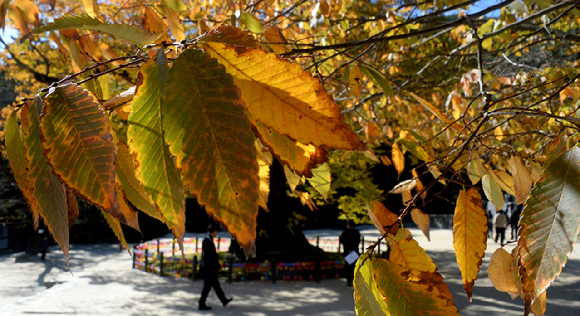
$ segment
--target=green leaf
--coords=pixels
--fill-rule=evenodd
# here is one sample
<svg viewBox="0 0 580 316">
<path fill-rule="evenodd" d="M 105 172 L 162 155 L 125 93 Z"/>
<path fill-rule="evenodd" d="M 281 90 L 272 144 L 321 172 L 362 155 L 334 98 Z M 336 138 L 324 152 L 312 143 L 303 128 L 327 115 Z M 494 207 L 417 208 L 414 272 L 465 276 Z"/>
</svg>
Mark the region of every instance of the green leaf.
<svg viewBox="0 0 580 316">
<path fill-rule="evenodd" d="M 62 249 L 65 256 L 68 260 L 69 252 L 69 232 L 68 221 L 67 198 L 65 188 L 53 173 L 44 155 L 44 151 L 41 145 L 40 136 L 40 123 L 39 119 L 42 108 L 42 101 L 37 96 L 29 109 L 26 118 L 23 117 L 24 132 L 25 136 L 24 143 L 27 150 L 26 154 L 29 172 L 28 178 L 33 190 L 33 195 L 39 207 L 39 213 L 43 218 L 49 230 Z"/>
<path fill-rule="evenodd" d="M 559 274 L 566 263 L 576 241 L 580 228 L 580 178 L 580 148 L 574 147 L 550 161 L 537 184 L 532 190 L 524 208 L 520 222 L 521 228 L 519 232 L 520 238 L 518 244 L 520 273 L 522 277 L 524 300 L 529 305 L 544 292 Z"/>
<path fill-rule="evenodd" d="M 327 199 L 330 188 L 331 182 L 331 175 L 328 162 L 317 167 L 316 169 L 312 170 L 313 174 L 313 177 L 308 179 L 309 183 L 326 199 Z"/>
<path fill-rule="evenodd" d="M 18 111 L 14 110 L 8 117 L 5 127 L 5 143 L 8 157 L 14 177 L 29 205 L 33 216 L 34 226 L 36 230 L 38 227 L 39 211 L 39 207 L 33 196 L 32 187 L 28 179 L 28 174 L 26 156 L 26 149 L 22 140 L 20 128 L 17 123 L 17 115 Z"/>
<path fill-rule="evenodd" d="M 407 139 L 399 139 L 398 142 L 399 142 L 416 157 L 421 160 L 424 161 L 428 161 L 429 157 L 426 151 L 420 146 L 414 142 L 411 141 Z"/>
<path fill-rule="evenodd" d="M 387 78 L 379 71 L 373 67 L 370 67 L 365 65 L 360 68 L 364 75 L 368 78 L 385 93 L 386 96 L 393 97 L 394 95 L 390 84 Z"/>
<path fill-rule="evenodd" d="M 365 316 L 388 315 L 387 311 L 387 307 L 382 297 L 377 288 L 372 271 L 369 264 L 360 265 L 359 262 L 364 262 L 364 259 L 368 256 L 362 255 L 357 262 L 353 283 L 355 290 L 355 308 L 357 316 Z"/>
<path fill-rule="evenodd" d="M 121 220 L 125 220 L 116 201 L 114 167 L 115 150 L 108 124 L 108 119 L 99 105 L 86 90 L 75 84 L 68 84 L 51 90 L 44 100 L 45 104 L 41 118 L 41 129 L 42 145 L 45 150 L 45 155 L 54 172 L 65 185 L 81 197 Z"/>
<path fill-rule="evenodd" d="M 303 178 L 290 169 L 288 166 L 284 165 L 284 169 L 286 178 L 288 182 L 290 188 L 293 193 L 298 185 L 299 185 Z"/>
<path fill-rule="evenodd" d="M 33 33 L 37 34 L 49 31 L 68 29 L 78 29 L 98 31 L 109 34 L 115 37 L 123 39 L 138 45 L 146 45 L 154 42 L 161 35 L 150 33 L 145 30 L 129 24 L 106 24 L 98 20 L 87 15 L 80 15 L 76 16 L 65 16 L 55 19 L 54 22 L 33 31 Z"/>
<path fill-rule="evenodd" d="M 240 244 L 247 246 L 256 238 L 256 218 L 258 210 L 259 188 L 257 153 L 254 136 L 251 130 L 251 124 L 245 113 L 239 90 L 233 83 L 232 77 L 225 72 L 225 68 L 207 54 L 199 50 L 190 49 L 183 52 L 174 62 L 167 79 L 167 86 L 164 96 L 166 108 L 163 124 L 166 130 L 165 136 L 171 151 L 177 158 L 176 163 L 182 174 L 184 183 L 197 198 L 200 205 L 205 205 L 207 211 L 228 227 L 228 231 L 237 237 Z"/>
<path fill-rule="evenodd" d="M 491 177 L 486 173 L 482 178 L 482 187 L 487 198 L 495 206 L 498 211 L 503 208 L 504 199 L 503 194 L 499 186 L 492 177 Z"/>
<path fill-rule="evenodd" d="M 245 12 L 242 12 L 240 18 L 241 22 L 251 31 L 254 33 L 259 34 L 264 33 L 264 27 L 261 22 L 252 15 Z"/>
<path fill-rule="evenodd" d="M 111 228 L 122 245 L 131 253 L 131 250 L 128 245 L 124 236 L 122 228 L 120 222 L 115 218 L 109 214 L 105 212 L 101 211 L 102 214 L 105 218 L 110 228 Z"/>
<path fill-rule="evenodd" d="M 185 232 L 185 205 L 184 188 L 173 157 L 165 140 L 165 131 L 167 127 L 163 125 L 162 120 L 164 109 L 163 93 L 168 71 L 167 60 L 161 49 L 158 55 L 157 63 L 152 59 L 141 67 L 136 95 L 133 99 L 131 105 L 131 113 L 128 119 L 130 125 L 128 129 L 129 148 L 136 154 L 137 166 L 137 177 L 142 183 L 160 212 L 163 220 L 173 230 L 175 237 L 181 237 Z"/>
<path fill-rule="evenodd" d="M 134 162 L 134 158 L 127 145 L 123 143 L 119 143 L 117 146 L 116 161 L 116 175 L 121 183 L 128 200 L 137 208 L 152 217 L 161 220 L 161 214 L 158 213 L 155 206 L 151 201 L 150 196 L 146 193 L 142 183 L 137 178 L 135 174 L 136 171 Z"/>
</svg>

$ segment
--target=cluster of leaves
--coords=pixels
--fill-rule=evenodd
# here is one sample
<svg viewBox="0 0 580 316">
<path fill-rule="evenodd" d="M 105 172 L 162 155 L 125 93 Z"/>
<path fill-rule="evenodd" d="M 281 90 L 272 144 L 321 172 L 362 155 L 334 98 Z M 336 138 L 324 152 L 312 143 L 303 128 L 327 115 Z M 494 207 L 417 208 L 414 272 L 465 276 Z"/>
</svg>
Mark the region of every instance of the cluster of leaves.
<svg viewBox="0 0 580 316">
<path fill-rule="evenodd" d="M 456 202 L 453 242 L 469 299 L 486 249 L 487 226 L 478 188 L 498 209 L 503 206 L 503 192 L 514 195 L 518 204 L 524 203 L 518 244 L 512 255 L 500 249 L 492 258 L 489 273 L 497 288 L 523 298 L 526 313 L 541 314 L 545 291 L 561 271 L 576 240 L 580 226 L 578 210 L 578 141 L 580 85 L 577 56 L 580 24 L 579 0 L 506 0 L 470 15 L 464 11 L 478 0 L 407 3 L 395 0 L 379 0 L 370 5 L 362 1 L 333 0 L 259 1 L 134 1 L 121 5 L 84 1 L 82 8 L 66 1 L 47 1 L 38 6 L 30 0 L 14 0 L 0 5 L 0 26 L 4 27 L 6 13 L 21 35 L 20 42 L 9 47 L 15 51 L 30 47 L 21 57 L 6 49 L 7 69 L 15 69 L 33 93 L 10 116 L 5 128 L 9 159 L 19 184 L 36 218 L 41 215 L 67 254 L 69 225 L 77 214 L 76 196 L 98 206 L 122 239 L 119 222 L 137 227 L 135 208 L 168 224 L 178 238 L 184 234 L 184 196 L 191 193 L 251 251 L 258 206 L 266 207 L 268 192 L 268 166 L 274 158 L 284 164 L 291 189 L 311 206 L 310 193 L 295 190 L 297 184 L 306 180 L 325 196 L 343 187 L 357 188 L 363 201 L 342 204 L 355 210 L 368 203 L 370 216 L 390 243 L 393 254 L 387 260 L 362 255 L 355 275 L 357 314 L 450 315 L 457 312 L 445 283 L 422 249 L 407 235 L 396 231 L 403 217 L 409 214 L 428 235 L 427 215 L 417 207 L 436 182 L 422 184 L 418 170 L 425 170 L 443 185 L 457 183 L 463 187 Z M 362 151 L 376 162 L 395 167 L 400 176 L 407 169 L 405 155 L 421 166 L 389 194 L 401 194 L 406 208 L 398 214 L 391 213 L 378 203 L 380 193 L 368 183 L 368 175 L 341 171 L 362 161 L 350 154 L 334 154 L 329 168 L 329 151 Z M 373 154 L 374 146 L 390 146 L 390 155 Z M 339 187 L 330 187 L 330 171 L 338 174 Z"/>
</svg>

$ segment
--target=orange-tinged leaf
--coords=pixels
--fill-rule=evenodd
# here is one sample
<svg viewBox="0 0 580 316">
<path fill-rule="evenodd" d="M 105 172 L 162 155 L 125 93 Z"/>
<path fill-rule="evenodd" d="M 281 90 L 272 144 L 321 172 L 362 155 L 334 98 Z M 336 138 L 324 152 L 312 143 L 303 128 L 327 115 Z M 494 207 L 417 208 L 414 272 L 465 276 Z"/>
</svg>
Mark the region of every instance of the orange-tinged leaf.
<svg viewBox="0 0 580 316">
<path fill-rule="evenodd" d="M 165 8 L 167 16 L 167 22 L 170 30 L 175 40 L 179 42 L 185 39 L 185 31 L 178 14 L 172 9 L 168 7 L 166 8 Z"/>
<path fill-rule="evenodd" d="M 309 177 L 313 177 L 312 170 L 317 166 L 328 161 L 328 153 L 324 148 L 311 145 L 306 145 L 292 140 L 286 136 L 280 134 L 275 130 L 259 122 L 255 122 L 254 130 L 264 145 L 269 148 L 273 155 L 281 162 L 299 175 Z"/>
<path fill-rule="evenodd" d="M 39 25 L 39 9 L 35 3 L 31 0 L 14 0 L 13 4 L 15 8 L 17 8 L 20 14 L 28 24 Z"/>
<path fill-rule="evenodd" d="M 370 258 L 364 263 L 371 265 L 372 272 L 379 292 L 385 300 L 388 312 L 392 315 L 427 315 L 432 316 L 443 315 L 448 316 L 459 315 L 454 303 L 453 304 L 452 296 L 447 285 L 440 274 L 436 272 L 421 272 L 415 277 L 411 277 L 411 270 L 405 268 L 396 263 L 390 262 L 384 259 Z"/>
<path fill-rule="evenodd" d="M 286 44 L 286 40 L 280 29 L 277 26 L 273 25 L 265 29 L 264 35 L 268 42 L 271 49 L 277 54 L 282 54 L 290 51 L 291 49 L 284 44 Z"/>
<path fill-rule="evenodd" d="M 256 237 L 256 219 L 258 212 L 259 188 L 257 151 L 250 121 L 245 114 L 239 90 L 234 84 L 232 78 L 219 63 L 201 50 L 190 49 L 184 51 L 174 62 L 167 79 L 167 87 L 164 94 L 165 108 L 163 120 L 166 140 L 169 144 L 171 152 L 177 157 L 176 164 L 182 172 L 183 181 L 208 213 L 218 219 L 237 239 L 242 246 L 249 246 Z M 195 113 L 195 115 L 184 115 L 188 113 Z"/>
<path fill-rule="evenodd" d="M 9 7 L 8 11 L 10 19 L 13 21 L 14 25 L 15 28 L 18 29 L 20 34 L 21 34 L 21 38 L 26 37 L 29 33 L 30 35 L 30 29 L 26 20 L 23 16 L 23 11 L 14 5 L 13 5 Z"/>
<path fill-rule="evenodd" d="M 144 28 L 155 34 L 160 34 L 160 37 L 154 43 L 160 43 L 163 41 L 167 40 L 167 26 L 159 16 L 148 6 L 146 6 L 143 12 L 142 20 L 142 24 Z"/>
<path fill-rule="evenodd" d="M 131 250 L 128 245 L 125 239 L 122 228 L 120 222 L 109 214 L 105 212 L 101 211 L 102 214 L 105 218 L 109 226 L 113 231 L 122 245 L 131 253 Z"/>
<path fill-rule="evenodd" d="M 398 173 L 399 178 L 401 174 L 404 170 L 405 166 L 405 158 L 397 143 L 394 143 L 392 147 L 391 156 L 392 161 L 394 166 Z"/>
<path fill-rule="evenodd" d="M 513 259 L 512 255 L 503 248 L 499 248 L 493 253 L 488 266 L 488 274 L 490 279 L 496 290 L 503 292 L 507 292 L 511 297 L 513 299 L 519 296 L 519 291 L 516 280 L 516 274 L 514 273 L 512 265 Z"/>
<path fill-rule="evenodd" d="M 416 185 L 414 189 L 417 193 L 423 190 L 424 187 L 422 183 L 416 170 L 414 169 L 413 168 L 412 173 L 413 178 L 416 182 Z M 421 193 L 420 197 L 423 201 L 427 196 L 427 191 L 423 191 L 425 192 Z"/>
<path fill-rule="evenodd" d="M 411 216 L 413 221 L 421 230 L 426 237 L 429 242 L 430 240 L 430 219 L 429 215 L 423 212 L 422 210 L 416 208 L 411 210 Z"/>
<path fill-rule="evenodd" d="M 26 149 L 23 142 L 20 129 L 17 123 L 17 111 L 11 111 L 4 128 L 5 134 L 5 144 L 11 168 L 16 181 L 30 207 L 33 216 L 34 228 L 38 230 L 39 207 L 33 195 L 33 188 L 28 179 L 29 172 L 27 168 L 26 153 Z M 22 115 L 22 121 L 27 120 L 27 115 Z M 27 106 L 22 111 L 27 111 Z"/>
<path fill-rule="evenodd" d="M 280 133 L 285 135 L 304 144 L 310 144 L 337 149 L 354 150 L 363 150 L 367 147 L 345 122 L 339 107 L 329 95 L 320 82 L 302 69 L 299 65 L 281 59 L 276 55 L 262 50 L 239 47 L 213 42 L 204 43 L 204 49 L 221 62 L 226 67 L 226 71 L 234 76 L 234 82 L 240 89 L 248 111 L 253 119 L 273 128 Z"/>
<path fill-rule="evenodd" d="M 217 42 L 226 44 L 246 47 L 253 48 L 259 48 L 260 44 L 251 33 L 229 25 L 221 25 L 210 30 L 199 38 L 197 42 Z"/>
<path fill-rule="evenodd" d="M 75 84 L 68 84 L 51 90 L 44 100 L 45 104 L 41 118 L 41 131 L 42 145 L 45 150 L 45 155 L 54 172 L 67 187 L 84 199 L 94 204 L 124 222 L 124 217 L 119 211 L 119 206 L 116 202 L 114 154 L 114 146 L 108 124 L 108 120 L 103 111 L 87 90 Z"/>
<path fill-rule="evenodd" d="M 540 178 L 543 171 L 543 169 L 541 165 L 533 161 L 529 160 L 528 161 L 529 167 L 531 171 L 531 173 L 532 183 L 535 184 L 539 179 Z"/>
<path fill-rule="evenodd" d="M 399 229 L 399 225 L 393 225 L 398 221 L 398 216 L 387 209 L 381 202 L 375 201 L 373 204 L 372 209 L 370 206 L 368 209 L 369 216 L 373 222 L 373 223 L 381 233 L 383 235 L 387 233 L 387 232 L 391 234 L 396 235 Z"/>
<path fill-rule="evenodd" d="M 359 67 L 355 66 L 355 67 L 351 68 L 349 75 L 349 86 L 351 91 L 354 95 L 358 97 L 361 94 L 364 81 L 364 77 Z"/>
<path fill-rule="evenodd" d="M 514 182 L 514 187 L 515 199 L 517 204 L 521 204 L 525 202 L 531 189 L 532 183 L 532 177 L 530 172 L 525 165 L 523 159 L 517 156 L 511 156 L 509 163 Z"/>
<path fill-rule="evenodd" d="M 575 147 L 554 158 L 551 158 L 542 175 L 531 192 L 521 216 L 518 246 L 519 250 L 519 271 L 522 279 L 524 299 L 527 306 L 531 305 L 549 286 L 561 272 L 576 242 L 580 227 L 580 215 L 578 205 L 580 205 L 580 178 L 577 173 L 580 168 L 580 148 Z"/>
<path fill-rule="evenodd" d="M 447 125 L 452 127 L 459 132 L 461 132 L 463 128 L 462 127 L 459 123 L 455 122 L 454 122 L 450 119 L 442 114 L 439 109 L 430 103 L 413 93 L 409 91 L 406 91 L 407 95 L 408 94 L 416 100 L 420 104 L 426 109 L 428 110 L 440 119 Z"/>
<path fill-rule="evenodd" d="M 485 174 L 482 178 L 482 187 L 487 198 L 495 206 L 497 210 L 503 209 L 504 197 L 499 185 L 495 182 L 494 178 L 490 177 L 489 174 Z"/>
<path fill-rule="evenodd" d="M 10 5 L 10 0 L 1 0 L 0 3 L 0 27 L 4 32 L 6 22 L 5 17 L 6 19 L 6 13 Z"/>
<path fill-rule="evenodd" d="M 162 124 L 163 112 L 163 91 L 165 87 L 168 69 L 167 60 L 160 50 L 156 63 L 153 59 L 141 67 L 136 95 L 132 101 L 131 106 L 132 111 L 128 118 L 130 123 L 127 134 L 130 149 L 136 156 L 137 165 L 136 176 L 150 195 L 153 202 L 161 214 L 163 220 L 173 231 L 174 235 L 179 239 L 185 232 L 185 204 L 184 189 L 180 174 L 176 167 L 175 161 L 164 138 L 166 127 Z"/>
<path fill-rule="evenodd" d="M 97 18 L 99 11 L 99 9 L 98 4 L 96 0 L 82 0 L 83 6 L 87 15 L 93 18 Z"/>
<path fill-rule="evenodd" d="M 121 186 L 117 185 L 117 201 L 120 207 L 120 211 L 124 216 L 126 220 L 126 225 L 131 227 L 140 232 L 138 217 L 138 212 L 131 207 L 127 202 L 126 194 L 123 190 Z"/>
<path fill-rule="evenodd" d="M 464 289 L 470 302 L 472 297 L 472 289 L 484 257 L 487 244 L 487 219 L 485 211 L 482 206 L 481 197 L 476 189 L 472 188 L 466 191 L 461 189 L 456 205 L 455 214 L 453 220 L 454 247 L 458 264 L 462 274 Z"/>
<path fill-rule="evenodd" d="M 53 174 L 50 166 L 46 160 L 40 139 L 40 123 L 39 119 L 42 108 L 42 101 L 37 97 L 33 102 L 29 109 L 24 129 L 27 166 L 29 171 L 28 178 L 33 191 L 33 195 L 39 208 L 39 213 L 42 217 L 49 230 L 62 249 L 65 256 L 68 261 L 69 251 L 69 239 L 68 218 L 67 201 L 65 188 L 59 181 L 57 177 Z"/>
<path fill-rule="evenodd" d="M 77 201 L 76 196 L 72 190 L 67 189 L 66 192 L 67 203 L 68 213 L 68 226 L 69 230 L 71 229 L 73 225 L 75 220 L 79 215 L 79 209 Z"/>
</svg>

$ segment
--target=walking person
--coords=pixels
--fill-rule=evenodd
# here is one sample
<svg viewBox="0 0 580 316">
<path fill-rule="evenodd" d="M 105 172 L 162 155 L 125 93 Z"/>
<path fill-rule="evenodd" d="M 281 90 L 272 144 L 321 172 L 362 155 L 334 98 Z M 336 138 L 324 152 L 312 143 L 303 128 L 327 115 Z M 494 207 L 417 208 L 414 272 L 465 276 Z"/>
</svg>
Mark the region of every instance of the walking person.
<svg viewBox="0 0 580 316">
<path fill-rule="evenodd" d="M 358 248 L 360 243 L 361 236 L 359 231 L 354 227 L 354 221 L 350 220 L 347 225 L 347 229 L 342 233 L 339 239 L 340 243 L 343 244 L 344 250 L 343 254 L 345 258 L 345 276 L 347 280 L 347 286 L 352 286 L 353 283 L 354 273 L 356 262 L 359 256 L 359 252 Z"/>
<path fill-rule="evenodd" d="M 232 298 L 227 298 L 221 288 L 218 278 L 218 273 L 221 269 L 221 265 L 219 263 L 218 257 L 213 239 L 217 234 L 217 225 L 211 224 L 208 228 L 208 236 L 203 240 L 202 247 L 201 270 L 202 270 L 201 275 L 204 279 L 204 284 L 199 302 L 199 310 L 209 310 L 212 308 L 206 305 L 206 299 L 212 287 L 220 300 L 224 307 L 234 299 Z"/>
<path fill-rule="evenodd" d="M 517 238 L 519 222 L 520 214 L 521 216 L 522 205 L 517 205 L 514 207 L 514 211 L 512 214 L 510 218 L 511 234 L 511 240 L 516 240 Z"/>
<path fill-rule="evenodd" d="M 495 218 L 494 223 L 496 231 L 495 241 L 497 244 L 498 240 L 498 237 L 500 237 L 501 243 L 503 246 L 505 239 L 505 231 L 507 227 L 508 223 L 508 219 L 506 214 L 502 211 L 504 210 L 499 210 Z"/>
</svg>

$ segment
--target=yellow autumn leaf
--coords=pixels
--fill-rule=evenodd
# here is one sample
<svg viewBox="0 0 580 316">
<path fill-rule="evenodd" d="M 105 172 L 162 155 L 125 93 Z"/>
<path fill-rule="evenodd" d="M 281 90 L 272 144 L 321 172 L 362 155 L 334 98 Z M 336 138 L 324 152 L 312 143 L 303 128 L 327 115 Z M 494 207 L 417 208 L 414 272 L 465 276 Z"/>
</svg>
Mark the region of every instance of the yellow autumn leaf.
<svg viewBox="0 0 580 316">
<path fill-rule="evenodd" d="M 172 34 L 176 41 L 180 42 L 181 41 L 185 39 L 185 33 L 184 28 L 181 22 L 178 14 L 172 9 L 168 7 L 166 8 L 165 8 L 167 15 L 167 22 Z"/>
<path fill-rule="evenodd" d="M 362 91 L 363 81 L 363 75 L 359 67 L 355 66 L 350 70 L 349 77 L 349 84 L 350 90 L 355 96 L 359 97 Z"/>
<path fill-rule="evenodd" d="M 446 124 L 452 127 L 459 132 L 461 132 L 463 128 L 461 125 L 456 122 L 453 121 L 447 117 L 442 114 L 439 109 L 430 103 L 413 93 L 409 91 L 406 91 L 407 95 L 408 94 L 416 100 L 421 105 L 426 109 L 428 110 L 440 119 Z"/>
<path fill-rule="evenodd" d="M 422 210 L 416 208 L 411 210 L 411 216 L 414 223 L 419 227 L 426 237 L 429 242 L 430 240 L 430 219 L 429 215 L 423 212 Z"/>
<path fill-rule="evenodd" d="M 468 176 L 470 180 L 474 185 L 478 183 L 481 179 L 487 172 L 480 158 L 475 158 L 477 159 L 473 159 L 468 162 L 467 167 Z"/>
<path fill-rule="evenodd" d="M 399 178 L 400 176 L 403 171 L 405 167 L 405 159 L 404 155 L 400 149 L 400 148 L 397 143 L 394 143 L 392 147 L 391 157 L 392 159 L 393 164 L 398 173 Z"/>
<path fill-rule="evenodd" d="M 511 156 L 509 163 L 514 182 L 514 192 L 516 203 L 520 204 L 524 203 L 527 198 L 532 186 L 532 177 L 530 171 L 526 167 L 522 158 L 517 156 Z"/>
<path fill-rule="evenodd" d="M 453 220 L 453 230 L 454 240 L 453 242 L 458 264 L 462 275 L 464 287 L 469 301 L 472 299 L 472 289 L 481 265 L 487 244 L 487 219 L 485 211 L 482 207 L 481 197 L 476 189 L 472 188 L 466 191 L 461 189 L 456 205 L 455 214 Z"/>
<path fill-rule="evenodd" d="M 503 208 L 504 198 L 500 188 L 493 178 L 488 175 L 490 174 L 485 174 L 482 178 L 482 186 L 485 194 L 488 200 L 491 201 L 494 206 L 499 210 Z"/>
<path fill-rule="evenodd" d="M 503 248 L 499 248 L 493 253 L 488 266 L 488 275 L 494 287 L 501 292 L 506 292 L 514 299 L 519 296 L 520 289 L 518 289 L 516 281 L 516 276 L 514 273 L 512 265 L 513 261 L 512 255 Z"/>
<path fill-rule="evenodd" d="M 437 271 L 437 269 L 431 258 L 426 254 L 424 249 L 420 247 L 417 241 L 413 239 L 401 239 L 389 243 L 390 250 L 389 261 L 398 264 L 404 268 L 410 270 L 410 276 L 412 281 L 419 281 L 418 277 L 421 272 L 430 272 L 432 273 Z"/>
<path fill-rule="evenodd" d="M 489 172 L 489 174 L 495 181 L 500 187 L 502 190 L 509 194 L 514 195 L 515 195 L 514 188 L 514 181 L 513 177 L 503 170 L 494 170 Z"/>
<path fill-rule="evenodd" d="M 386 234 L 387 232 L 391 234 L 396 235 L 399 229 L 399 225 L 394 225 L 398 219 L 397 215 L 386 208 L 381 202 L 375 201 L 373 204 L 373 206 L 368 208 L 368 212 L 371 219 L 376 228 L 380 231 L 382 235 Z"/>
<path fill-rule="evenodd" d="M 416 181 L 416 185 L 414 189 L 417 193 L 423 190 L 424 187 L 422 183 L 416 170 L 417 169 L 413 169 L 412 171 L 412 175 L 415 181 Z M 425 192 L 421 193 L 420 198 L 424 201 L 427 195 L 427 191 L 423 191 Z"/>
<path fill-rule="evenodd" d="M 301 66 L 280 58 L 275 54 L 259 49 L 228 45 L 216 42 L 208 42 L 203 44 L 204 50 L 219 60 L 221 64 L 225 66 L 227 72 L 233 76 L 235 85 L 240 89 L 242 98 L 252 119 L 273 128 L 280 133 L 304 144 L 310 144 L 329 148 L 351 150 L 365 150 L 366 146 L 355 132 L 354 133 L 344 119 L 339 107 L 318 80 L 309 73 L 304 71 Z"/>
<path fill-rule="evenodd" d="M 532 305 L 531 310 L 532 313 L 537 316 L 543 316 L 546 310 L 546 291 L 544 291 L 534 302 Z"/>
<path fill-rule="evenodd" d="M 271 49 L 277 54 L 282 54 L 290 51 L 290 48 L 286 46 L 287 41 L 281 31 L 277 26 L 273 25 L 265 29 L 264 35 L 268 42 Z"/>
</svg>

